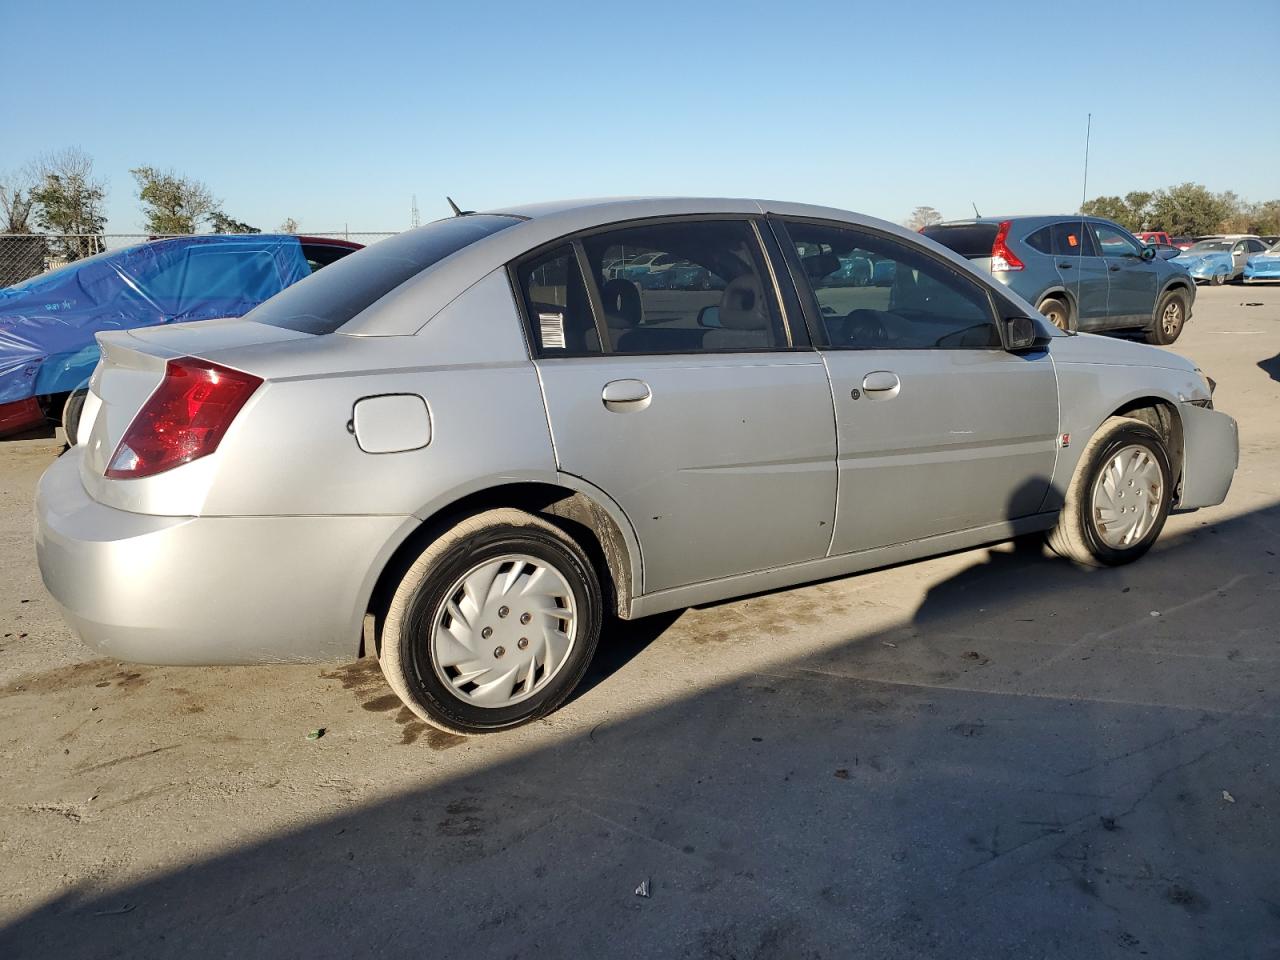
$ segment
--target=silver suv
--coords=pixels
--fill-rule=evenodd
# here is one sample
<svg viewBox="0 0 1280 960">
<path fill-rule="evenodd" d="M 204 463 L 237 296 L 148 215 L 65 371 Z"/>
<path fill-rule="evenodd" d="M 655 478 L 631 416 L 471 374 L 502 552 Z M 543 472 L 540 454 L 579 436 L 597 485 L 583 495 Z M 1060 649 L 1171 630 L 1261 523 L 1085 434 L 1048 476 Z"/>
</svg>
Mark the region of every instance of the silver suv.
<svg viewBox="0 0 1280 960">
<path fill-rule="evenodd" d="M 631 618 L 839 575 L 1042 530 L 1056 551 L 1091 565 L 1133 561 L 1157 538 L 1169 510 L 1221 502 L 1238 458 L 1235 421 L 1212 409 L 1212 383 L 1183 357 L 1137 344 L 1061 333 L 1037 317 L 1032 306 L 949 250 L 890 224 L 829 208 L 745 200 L 662 199 L 551 204 L 445 219 L 357 252 L 276 296 L 243 318 L 106 334 L 73 446 L 39 483 L 37 549 L 44 580 L 78 635 L 108 656 L 170 664 L 281 662 L 378 655 L 390 685 L 421 718 L 465 734 L 508 728 L 554 710 L 583 676 L 607 616 Z M 659 257 L 690 266 L 652 285 L 633 275 Z"/>
</svg>

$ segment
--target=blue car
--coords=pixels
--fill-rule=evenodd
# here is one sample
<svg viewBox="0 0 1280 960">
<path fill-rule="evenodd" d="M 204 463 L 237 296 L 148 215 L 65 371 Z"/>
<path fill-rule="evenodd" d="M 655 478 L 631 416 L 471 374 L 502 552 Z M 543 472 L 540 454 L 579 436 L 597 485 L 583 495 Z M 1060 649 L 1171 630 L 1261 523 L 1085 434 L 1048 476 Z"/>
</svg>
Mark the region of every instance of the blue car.
<svg viewBox="0 0 1280 960">
<path fill-rule="evenodd" d="M 1265 252 L 1266 246 L 1259 238 L 1252 236 L 1229 235 L 1225 236 L 1203 238 L 1170 262 L 1184 267 L 1195 281 L 1220 285 L 1242 276 L 1246 261 L 1251 255 Z"/>
<path fill-rule="evenodd" d="M 99 254 L 0 290 L 0 435 L 28 430 L 60 411 L 60 400 L 86 382 L 99 360 L 97 332 L 224 317 L 238 317 L 300 279 L 362 246 L 349 241 L 280 235 L 197 235 L 164 239 Z"/>
<path fill-rule="evenodd" d="M 1268 281 L 1280 281 L 1280 242 L 1276 242 L 1270 249 L 1262 253 L 1250 256 L 1246 261 L 1243 273 L 1243 279 L 1245 283 Z"/>
</svg>

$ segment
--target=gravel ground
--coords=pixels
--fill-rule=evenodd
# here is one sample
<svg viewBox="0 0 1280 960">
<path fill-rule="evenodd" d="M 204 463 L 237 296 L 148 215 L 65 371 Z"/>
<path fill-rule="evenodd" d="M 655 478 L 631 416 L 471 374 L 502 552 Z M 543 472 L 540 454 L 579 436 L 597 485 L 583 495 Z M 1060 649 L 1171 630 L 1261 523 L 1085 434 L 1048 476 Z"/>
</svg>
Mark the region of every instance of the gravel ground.
<svg viewBox="0 0 1280 960">
<path fill-rule="evenodd" d="M 506 735 L 467 740 L 430 731 L 398 705 L 372 661 L 316 667 L 155 668 L 94 659 L 71 638 L 39 583 L 30 541 L 32 486 L 57 449 L 47 440 L 0 444 L 0 901 L 0 957 L 410 957 L 1230 957 L 1280 957 L 1280 543 L 1280 287 L 1202 288 L 1192 323 L 1177 347 L 1218 380 L 1217 405 L 1240 419 L 1243 451 L 1234 489 L 1223 506 L 1173 518 L 1150 556 L 1127 568 L 1086 572 L 1027 548 L 984 549 L 627 626 L 607 642 L 583 692 L 550 719 Z"/>
</svg>

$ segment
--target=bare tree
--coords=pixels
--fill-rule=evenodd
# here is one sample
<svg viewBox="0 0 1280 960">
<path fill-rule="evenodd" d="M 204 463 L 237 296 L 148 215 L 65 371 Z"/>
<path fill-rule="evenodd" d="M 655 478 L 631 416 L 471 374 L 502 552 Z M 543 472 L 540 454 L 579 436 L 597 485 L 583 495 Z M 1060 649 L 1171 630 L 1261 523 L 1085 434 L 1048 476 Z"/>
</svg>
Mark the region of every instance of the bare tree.
<svg viewBox="0 0 1280 960">
<path fill-rule="evenodd" d="M 943 218 L 937 210 L 930 206 L 917 206 L 904 225 L 910 229 L 918 230 L 926 226 L 942 222 Z"/>
<path fill-rule="evenodd" d="M 33 163 L 13 171 L 0 175 L 0 234 L 27 234 L 32 232 L 34 208 L 33 194 L 39 180 Z"/>
<path fill-rule="evenodd" d="M 285 234 L 297 234 L 299 231 L 299 225 L 295 218 L 287 217 L 281 224 L 277 230 L 278 233 Z"/>
</svg>

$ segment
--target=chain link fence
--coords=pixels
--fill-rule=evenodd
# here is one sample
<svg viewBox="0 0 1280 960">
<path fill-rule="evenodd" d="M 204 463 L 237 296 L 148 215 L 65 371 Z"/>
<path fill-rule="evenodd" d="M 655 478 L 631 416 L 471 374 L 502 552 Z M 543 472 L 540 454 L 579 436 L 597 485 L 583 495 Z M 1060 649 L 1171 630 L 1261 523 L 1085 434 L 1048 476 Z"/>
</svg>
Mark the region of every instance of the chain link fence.
<svg viewBox="0 0 1280 960">
<path fill-rule="evenodd" d="M 4 288 L 73 262 L 103 252 L 168 238 L 142 234 L 71 235 L 63 234 L 0 234 L 0 288 Z M 339 239 L 367 245 L 394 235 L 399 231 L 353 231 L 345 229 L 330 231 L 308 231 L 299 235 L 321 239 Z"/>
</svg>

